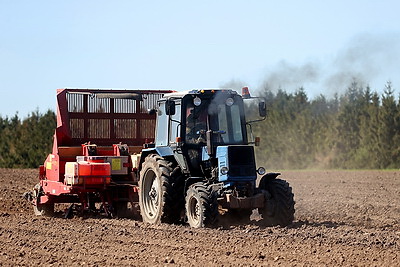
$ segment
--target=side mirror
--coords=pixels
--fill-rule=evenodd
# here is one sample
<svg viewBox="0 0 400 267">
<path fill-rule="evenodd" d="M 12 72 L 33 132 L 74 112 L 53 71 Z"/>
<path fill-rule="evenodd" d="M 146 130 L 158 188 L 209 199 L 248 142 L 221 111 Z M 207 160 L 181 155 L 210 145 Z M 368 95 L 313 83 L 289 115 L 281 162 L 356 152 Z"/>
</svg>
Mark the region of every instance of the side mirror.
<svg viewBox="0 0 400 267">
<path fill-rule="evenodd" d="M 166 101 L 165 110 L 166 115 L 175 115 L 175 102 L 172 100 L 167 99 L 169 100 Z"/>
<path fill-rule="evenodd" d="M 259 113 L 260 117 L 266 117 L 267 113 L 266 107 L 266 103 L 264 102 L 259 102 Z"/>
</svg>

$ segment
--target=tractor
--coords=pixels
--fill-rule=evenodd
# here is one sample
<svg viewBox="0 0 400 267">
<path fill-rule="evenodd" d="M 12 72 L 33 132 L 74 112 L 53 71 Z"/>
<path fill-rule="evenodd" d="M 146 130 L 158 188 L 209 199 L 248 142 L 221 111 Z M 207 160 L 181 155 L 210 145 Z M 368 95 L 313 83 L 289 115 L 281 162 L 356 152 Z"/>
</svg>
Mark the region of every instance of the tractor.
<svg viewBox="0 0 400 267">
<path fill-rule="evenodd" d="M 294 216 L 294 202 L 292 190 L 287 182 L 277 178 L 280 173 L 267 173 L 263 167 L 256 168 L 254 145 L 259 145 L 259 138 L 249 137 L 247 129 L 251 129 L 251 123 L 266 119 L 266 104 L 263 98 L 251 97 L 246 86 L 240 96 L 235 90 L 195 90 L 165 94 L 163 98 L 159 100 L 157 109 L 149 112 L 157 114 L 155 143 L 146 145 L 142 151 L 138 167 L 139 173 L 139 204 L 143 221 L 154 224 L 162 222 L 175 223 L 185 219 L 191 227 L 197 228 L 214 226 L 222 210 L 226 213 L 237 217 L 249 218 L 255 208 L 263 217 L 262 222 L 266 225 L 277 225 L 286 226 L 292 223 Z M 246 116 L 251 117 L 258 108 L 258 119 L 246 122 Z M 258 175 L 262 176 L 257 187 L 256 183 Z"/>
</svg>

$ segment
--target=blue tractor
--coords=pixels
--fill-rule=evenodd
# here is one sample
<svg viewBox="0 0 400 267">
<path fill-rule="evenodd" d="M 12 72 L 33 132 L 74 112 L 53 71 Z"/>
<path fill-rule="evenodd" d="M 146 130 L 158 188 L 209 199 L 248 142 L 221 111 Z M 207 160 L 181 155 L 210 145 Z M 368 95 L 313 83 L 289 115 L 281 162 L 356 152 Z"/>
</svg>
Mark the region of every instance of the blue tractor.
<svg viewBox="0 0 400 267">
<path fill-rule="evenodd" d="M 154 144 L 146 144 L 138 160 L 139 182 L 139 201 L 140 211 L 144 222 L 155 224 L 164 222 L 169 223 L 177 223 L 185 220 L 193 228 L 213 227 L 222 213 L 229 214 L 248 219 L 255 208 L 262 216 L 262 224 L 270 226 L 276 225 L 285 226 L 291 224 L 294 218 L 294 202 L 292 190 L 287 182 L 277 177 L 280 173 L 267 173 L 263 167 L 256 168 L 254 145 L 259 145 L 259 138 L 252 138 L 251 123 L 265 119 L 266 115 L 266 104 L 263 98 L 251 97 L 246 86 L 242 95 L 233 90 L 197 90 L 169 93 L 158 101 L 158 108 L 149 112 L 157 114 L 156 136 Z M 256 182 L 259 175 L 261 177 L 258 187 Z M 255 114 L 259 118 L 251 121 Z"/>
</svg>

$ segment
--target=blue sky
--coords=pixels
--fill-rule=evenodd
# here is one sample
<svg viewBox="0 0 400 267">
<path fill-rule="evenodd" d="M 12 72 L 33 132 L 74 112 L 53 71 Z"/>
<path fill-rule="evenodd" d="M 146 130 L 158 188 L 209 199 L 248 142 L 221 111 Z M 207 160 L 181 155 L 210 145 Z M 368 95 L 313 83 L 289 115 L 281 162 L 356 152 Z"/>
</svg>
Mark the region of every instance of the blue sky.
<svg viewBox="0 0 400 267">
<path fill-rule="evenodd" d="M 303 85 L 311 97 L 323 93 L 328 95 L 343 90 L 353 77 L 381 92 L 387 80 L 391 80 L 396 93 L 400 93 L 400 2 L 395 0 L 365 1 L 344 0 L 310 1 L 143 1 L 73 1 L 17 1 L 0 0 L 0 116 L 12 116 L 17 112 L 23 117 L 38 108 L 40 112 L 55 108 L 55 89 L 67 87 L 92 88 L 170 89 L 183 90 L 198 88 L 237 87 L 245 83 L 255 90 L 260 90 L 266 85 L 273 89 L 281 87 L 291 92 Z"/>
</svg>

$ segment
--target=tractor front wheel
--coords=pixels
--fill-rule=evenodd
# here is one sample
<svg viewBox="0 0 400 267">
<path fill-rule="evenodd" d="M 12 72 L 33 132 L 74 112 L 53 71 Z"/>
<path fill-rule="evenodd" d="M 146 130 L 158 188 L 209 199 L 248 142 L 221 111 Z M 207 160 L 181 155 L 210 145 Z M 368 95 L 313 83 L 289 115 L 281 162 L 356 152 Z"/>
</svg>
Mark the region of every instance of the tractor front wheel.
<svg viewBox="0 0 400 267">
<path fill-rule="evenodd" d="M 289 185 L 289 183 L 281 179 L 272 179 L 269 177 L 265 176 L 261 179 L 259 188 L 268 192 L 266 194 L 266 202 L 264 208 L 260 208 L 259 211 L 263 218 L 262 223 L 266 226 L 276 226 L 278 225 L 284 227 L 289 225 L 293 222 L 295 210 L 294 205 L 295 205 L 294 196 L 292 192 L 292 189 Z"/>
<path fill-rule="evenodd" d="M 214 225 L 216 221 L 218 214 L 218 206 L 216 194 L 210 190 L 202 183 L 195 183 L 188 188 L 186 195 L 186 214 L 188 222 L 191 227 L 196 228 L 210 227 Z"/>
</svg>

